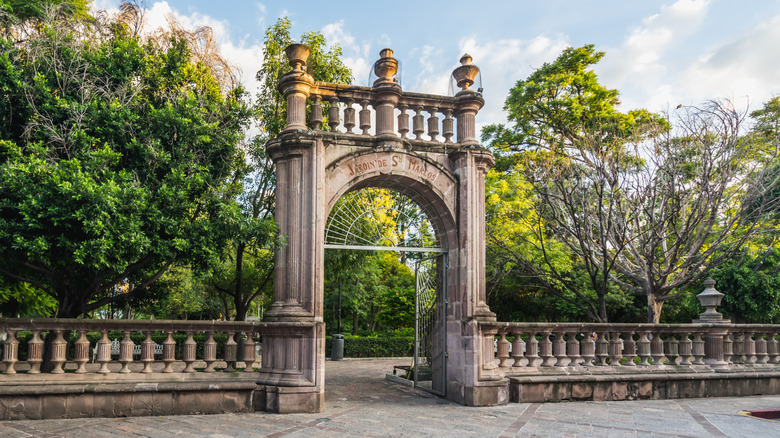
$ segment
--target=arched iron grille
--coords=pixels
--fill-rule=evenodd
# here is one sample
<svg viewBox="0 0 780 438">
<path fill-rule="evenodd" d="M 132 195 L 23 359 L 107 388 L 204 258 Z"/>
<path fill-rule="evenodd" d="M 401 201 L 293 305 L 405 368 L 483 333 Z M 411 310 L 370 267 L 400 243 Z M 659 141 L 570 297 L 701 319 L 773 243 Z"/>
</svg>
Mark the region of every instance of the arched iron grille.
<svg viewBox="0 0 780 438">
<path fill-rule="evenodd" d="M 426 252 L 443 252 L 430 221 L 419 205 L 406 195 L 394 190 L 383 188 L 366 188 L 345 194 L 338 200 L 326 222 L 325 248 L 368 249 Z"/>
</svg>

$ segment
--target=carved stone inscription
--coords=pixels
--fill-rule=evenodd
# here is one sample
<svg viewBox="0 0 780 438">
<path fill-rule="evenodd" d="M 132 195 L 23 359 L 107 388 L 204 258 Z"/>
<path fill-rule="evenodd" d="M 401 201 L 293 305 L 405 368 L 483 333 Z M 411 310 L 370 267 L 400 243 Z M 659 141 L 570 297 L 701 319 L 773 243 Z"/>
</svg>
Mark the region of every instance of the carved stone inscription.
<svg viewBox="0 0 780 438">
<path fill-rule="evenodd" d="M 417 158 L 399 154 L 393 154 L 391 155 L 373 155 L 358 157 L 353 161 L 346 163 L 347 176 L 351 177 L 375 171 L 388 171 L 397 170 L 406 173 L 412 173 L 427 180 L 432 183 L 435 182 L 440 173 L 438 169 Z"/>
</svg>

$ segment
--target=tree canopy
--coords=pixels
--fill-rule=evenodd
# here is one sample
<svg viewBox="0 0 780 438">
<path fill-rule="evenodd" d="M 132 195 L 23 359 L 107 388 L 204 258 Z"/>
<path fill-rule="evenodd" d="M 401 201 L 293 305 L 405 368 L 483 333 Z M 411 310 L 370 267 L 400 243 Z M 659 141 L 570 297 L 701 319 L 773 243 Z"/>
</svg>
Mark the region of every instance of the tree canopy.
<svg viewBox="0 0 780 438">
<path fill-rule="evenodd" d="M 57 299 L 59 317 L 75 317 L 107 303 L 122 300 L 122 295 L 96 299 L 98 293 L 124 281 L 134 285 L 129 294 L 139 295 L 175 261 L 204 259 L 217 245 L 211 219 L 232 213 L 220 197 L 224 181 L 243 159 L 238 146 L 250 115 L 239 88 L 224 92 L 207 65 L 195 62 L 186 42 L 171 35 L 164 46 L 130 33 L 127 24 L 113 19 L 92 21 L 87 25 L 76 18 L 45 19 L 23 43 L 0 39 L 0 83 L 4 91 L 0 114 L 0 275 L 31 284 Z"/>
</svg>

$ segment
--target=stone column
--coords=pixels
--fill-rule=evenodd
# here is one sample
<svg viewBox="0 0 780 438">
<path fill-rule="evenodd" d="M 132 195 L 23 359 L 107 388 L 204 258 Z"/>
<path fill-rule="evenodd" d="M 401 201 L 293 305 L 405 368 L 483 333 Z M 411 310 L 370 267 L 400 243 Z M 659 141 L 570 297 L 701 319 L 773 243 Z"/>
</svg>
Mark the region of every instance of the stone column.
<svg viewBox="0 0 780 438">
<path fill-rule="evenodd" d="M 701 305 L 707 309 L 700 315 L 699 319 L 693 320 L 693 324 L 701 324 L 706 323 L 714 326 L 707 329 L 704 338 L 704 363 L 717 371 L 727 368 L 728 363 L 724 358 L 724 337 L 728 335 L 728 326 L 731 320 L 725 320 L 721 314 L 716 311 L 717 307 L 719 306 L 724 295 L 715 289 L 715 281 L 711 278 L 707 278 L 704 283 L 705 288 L 703 292 L 697 295 Z"/>
<path fill-rule="evenodd" d="M 457 122 L 457 147 L 449 155 L 458 186 L 457 226 L 458 236 L 457 248 L 450 250 L 450 269 L 455 271 L 451 277 L 456 283 L 454 296 L 449 300 L 447 322 L 449 359 L 447 364 L 448 398 L 472 406 L 484 406 L 504 404 L 508 401 L 508 382 L 501 370 L 492 363 L 493 352 L 492 329 L 482 329 L 480 323 L 495 321 L 495 314 L 491 312 L 486 303 L 485 256 L 485 176 L 494 163 L 493 155 L 480 146 L 476 138 L 475 116 L 484 103 L 482 95 L 468 89 L 478 71 L 474 66 L 464 64 L 453 73 L 463 89 L 455 97 L 455 115 Z"/>
<path fill-rule="evenodd" d="M 324 204 L 322 193 L 324 183 L 323 142 L 315 136 L 309 134 L 306 124 L 306 100 L 315 80 L 303 70 L 309 50 L 302 45 L 291 45 L 286 51 L 293 70 L 281 78 L 278 87 L 287 100 L 287 126 L 279 136 L 268 144 L 267 151 L 277 166 L 276 219 L 284 241 L 277 250 L 275 257 L 274 286 L 274 301 L 264 316 L 264 321 L 280 323 L 265 329 L 262 334 L 264 343 L 262 365 L 258 382 L 259 405 L 270 411 L 282 413 L 301 412 L 321 412 L 324 408 L 324 326 L 322 319 Z"/>
<path fill-rule="evenodd" d="M 491 312 L 486 303 L 485 254 L 485 180 L 488 170 L 495 164 L 492 154 L 480 146 L 476 139 L 475 124 L 475 115 L 485 102 L 480 95 L 470 91 L 461 91 L 456 97 L 456 115 L 458 126 L 458 148 L 449 155 L 453 163 L 454 171 L 458 178 L 459 194 L 458 211 L 459 237 L 458 256 L 450 263 L 456 263 L 460 270 L 461 309 L 453 309 L 464 317 L 477 317 L 495 320 L 495 314 Z"/>
<path fill-rule="evenodd" d="M 390 141 L 394 143 L 399 143 L 394 127 L 395 117 L 394 111 L 399 100 L 402 91 L 395 78 L 398 68 L 398 62 L 393 56 L 393 51 L 390 49 L 383 49 L 380 53 L 380 59 L 374 64 L 374 71 L 377 77 L 373 84 L 375 95 L 375 100 L 374 107 L 376 111 L 376 135 L 377 139 L 385 141 Z"/>
<path fill-rule="evenodd" d="M 277 166 L 276 217 L 280 232 L 287 241 L 276 251 L 274 279 L 274 301 L 266 314 L 265 320 L 279 321 L 291 318 L 315 316 L 313 307 L 315 270 L 311 269 L 316 263 L 317 233 L 317 222 L 322 214 L 321 201 L 316 190 L 321 190 L 322 173 L 319 168 L 320 160 L 316 153 L 315 140 L 298 131 L 305 129 L 306 99 L 315 80 L 303 70 L 308 54 L 308 48 L 295 43 L 286 49 L 293 70 L 281 78 L 278 87 L 288 103 L 287 114 L 287 125 L 280 136 L 269 143 L 267 150 Z"/>
</svg>

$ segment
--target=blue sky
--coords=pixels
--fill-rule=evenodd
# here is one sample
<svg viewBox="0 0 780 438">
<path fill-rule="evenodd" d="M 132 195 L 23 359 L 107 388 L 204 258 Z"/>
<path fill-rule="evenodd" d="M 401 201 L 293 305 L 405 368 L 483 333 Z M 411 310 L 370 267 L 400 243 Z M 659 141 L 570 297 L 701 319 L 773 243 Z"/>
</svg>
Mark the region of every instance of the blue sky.
<svg viewBox="0 0 780 438">
<path fill-rule="evenodd" d="M 321 31 L 330 43 L 337 43 L 343 48 L 345 61 L 353 70 L 356 84 L 367 85 L 369 69 L 383 47 L 392 47 L 403 68 L 403 88 L 408 91 L 447 94 L 450 73 L 463 53 L 468 52 L 482 71 L 486 107 L 478 114 L 478 125 L 505 121 L 502 105 L 511 87 L 545 62 L 553 61 L 564 47 L 591 44 L 607 54 L 595 69 L 602 84 L 620 91 L 624 110 L 640 107 L 658 112 L 680 104 L 698 104 L 710 99 L 730 98 L 740 107 L 759 108 L 764 101 L 780 94 L 780 0 L 731 1 L 727 0 L 618 0 L 477 1 L 473 2 L 415 1 L 376 2 L 368 1 L 304 1 L 174 0 L 162 1 L 148 0 L 148 21 L 151 26 L 163 25 L 168 14 L 188 26 L 211 25 L 226 57 L 241 69 L 248 89 L 257 87 L 252 78 L 260 66 L 263 32 L 282 15 L 292 19 L 294 37 L 311 30 Z M 96 0 L 97 7 L 109 9 L 120 3 L 116 0 Z"/>
</svg>

